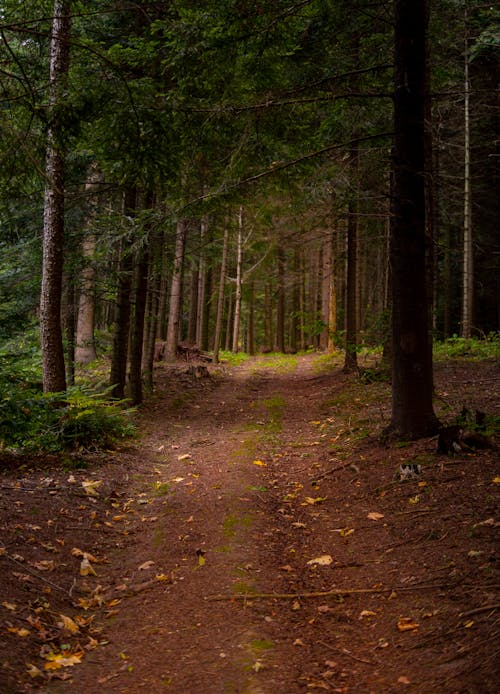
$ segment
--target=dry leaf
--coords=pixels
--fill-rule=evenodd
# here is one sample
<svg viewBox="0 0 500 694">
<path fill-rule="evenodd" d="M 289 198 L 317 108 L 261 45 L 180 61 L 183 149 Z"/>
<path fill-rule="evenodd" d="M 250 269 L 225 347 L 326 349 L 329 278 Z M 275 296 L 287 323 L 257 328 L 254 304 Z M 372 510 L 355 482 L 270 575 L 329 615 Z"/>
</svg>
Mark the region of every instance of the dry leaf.
<svg viewBox="0 0 500 694">
<path fill-rule="evenodd" d="M 31 664 L 27 663 L 27 668 L 26 672 L 32 679 L 43 676 L 43 674 L 41 670 L 37 667 Z"/>
<path fill-rule="evenodd" d="M 500 484 L 500 476 L 498 476 L 492 479 L 492 483 L 499 484 Z"/>
<path fill-rule="evenodd" d="M 400 676 L 398 679 L 398 683 L 403 684 L 410 684 L 410 680 L 405 676 Z"/>
<path fill-rule="evenodd" d="M 309 560 L 306 565 L 314 565 L 327 566 L 332 564 L 333 562 L 333 558 L 329 555 L 320 555 L 322 556 Z"/>
<path fill-rule="evenodd" d="M 298 528 L 305 528 L 307 527 L 305 523 L 301 522 L 293 522 L 292 525 L 293 527 Z"/>
<path fill-rule="evenodd" d="M 2 606 L 11 611 L 16 611 L 17 609 L 17 605 L 13 603 L 5 602 L 1 602 L 3 603 L 0 603 Z"/>
<path fill-rule="evenodd" d="M 328 498 L 326 497 L 318 497 L 314 498 L 310 497 L 305 497 L 304 502 L 306 502 L 301 505 L 314 505 L 322 502 L 326 500 Z"/>
<path fill-rule="evenodd" d="M 155 564 L 155 562 L 151 560 L 145 562 L 137 568 L 140 570 L 148 570 L 152 568 Z"/>
<path fill-rule="evenodd" d="M 192 461 L 192 457 L 191 454 L 187 453 L 188 454 L 184 454 L 177 457 L 178 461 Z"/>
<path fill-rule="evenodd" d="M 354 533 L 354 529 L 352 528 L 345 528 L 340 531 L 340 535 L 343 537 L 347 537 Z"/>
<path fill-rule="evenodd" d="M 8 627 L 7 630 L 9 632 L 17 635 L 24 638 L 25 637 L 29 636 L 31 632 L 28 629 L 24 628 Z"/>
<path fill-rule="evenodd" d="M 42 561 L 30 563 L 32 564 L 31 565 L 35 567 L 37 570 L 42 571 L 50 571 L 54 570 L 55 566 L 54 561 L 50 560 L 40 560 Z"/>
<path fill-rule="evenodd" d="M 99 497 L 97 490 L 103 483 L 102 481 L 92 480 L 86 480 L 82 481 L 82 485 L 86 494 L 93 497 Z"/>
<path fill-rule="evenodd" d="M 89 560 L 85 557 L 84 557 L 81 562 L 80 567 L 80 575 L 83 576 L 87 576 L 91 575 L 95 576 L 97 575 Z"/>
<path fill-rule="evenodd" d="M 73 634 L 79 632 L 79 628 L 75 621 L 71 618 L 63 614 L 60 614 L 61 622 L 57 625 L 62 627 L 66 632 Z"/>
<path fill-rule="evenodd" d="M 261 460 L 254 460 L 253 463 L 255 465 L 264 467 L 268 466 L 266 465 L 268 464 Z"/>
<path fill-rule="evenodd" d="M 305 646 L 304 642 L 302 639 L 298 638 L 293 642 L 293 646 Z"/>
<path fill-rule="evenodd" d="M 367 518 L 371 520 L 377 521 L 383 518 L 384 518 L 384 514 L 382 514 L 378 512 L 371 512 L 367 514 Z"/>
<path fill-rule="evenodd" d="M 362 619 L 366 617 L 373 617 L 377 616 L 376 613 L 376 612 L 369 610 L 364 610 L 360 612 L 359 619 Z"/>
<path fill-rule="evenodd" d="M 415 622 L 409 617 L 399 617 L 397 625 L 398 630 L 402 632 L 414 630 L 418 628 L 419 624 Z"/>
<path fill-rule="evenodd" d="M 56 670 L 65 667 L 69 667 L 81 663 L 81 659 L 84 655 L 83 651 L 79 651 L 72 654 L 70 653 L 49 653 L 46 657 L 47 662 L 44 666 L 46 670 Z"/>
</svg>

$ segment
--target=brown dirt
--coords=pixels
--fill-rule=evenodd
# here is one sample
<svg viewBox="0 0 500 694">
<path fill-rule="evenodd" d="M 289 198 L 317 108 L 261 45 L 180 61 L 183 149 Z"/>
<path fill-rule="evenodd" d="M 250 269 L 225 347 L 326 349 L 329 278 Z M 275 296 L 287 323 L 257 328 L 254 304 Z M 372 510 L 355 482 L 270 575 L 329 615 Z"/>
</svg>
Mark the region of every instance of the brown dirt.
<svg viewBox="0 0 500 694">
<path fill-rule="evenodd" d="M 0 482 L 0 692 L 134 693 L 139 691 L 217 694 L 286 694 L 317 689 L 335 692 L 497 692 L 498 680 L 498 570 L 495 561 L 499 469 L 497 451 L 461 452 L 453 457 L 436 455 L 436 439 L 382 445 L 377 437 L 389 420 L 389 387 L 383 383 L 364 384 L 337 368 L 323 373 L 314 368 L 318 357 L 308 356 L 278 363 L 274 357 L 258 357 L 237 368 L 211 372 L 210 378 L 195 378 L 178 369 L 158 368 L 157 395 L 140 413 L 141 437 L 126 449 L 86 460 L 86 469 L 75 468 L 75 461 L 18 460 L 9 468 L 5 460 Z M 464 405 L 498 414 L 498 365 L 490 362 L 437 365 L 437 412 L 442 419 L 452 422 Z M 420 463 L 422 475 L 400 482 L 395 477 L 401 462 Z M 83 481 L 101 481 L 94 498 L 85 493 Z M 83 551 L 96 575 L 80 576 Z"/>
</svg>

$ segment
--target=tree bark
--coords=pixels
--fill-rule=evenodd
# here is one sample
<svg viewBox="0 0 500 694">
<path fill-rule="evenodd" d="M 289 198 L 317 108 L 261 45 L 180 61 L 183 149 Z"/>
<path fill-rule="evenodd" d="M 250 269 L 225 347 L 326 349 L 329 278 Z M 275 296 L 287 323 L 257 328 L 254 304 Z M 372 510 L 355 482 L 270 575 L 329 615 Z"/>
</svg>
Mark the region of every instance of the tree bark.
<svg viewBox="0 0 500 694">
<path fill-rule="evenodd" d="M 235 301 L 234 310 L 233 335 L 232 342 L 232 352 L 236 354 L 239 350 L 239 340 L 240 324 L 241 308 L 242 286 L 242 258 L 243 236 L 243 206 L 240 206 L 238 216 L 237 250 L 236 279 Z"/>
<path fill-rule="evenodd" d="M 213 360 L 216 365 L 219 361 L 219 352 L 221 339 L 223 318 L 225 288 L 227 259 L 228 233 L 228 225 L 226 223 L 224 233 L 220 273 L 219 286 L 216 320 L 214 340 L 213 351 Z"/>
<path fill-rule="evenodd" d="M 276 310 L 276 345 L 277 351 L 284 353 L 285 349 L 285 252 L 282 243 L 282 239 L 279 239 L 276 251 L 277 254 L 278 278 L 277 305 Z"/>
<path fill-rule="evenodd" d="M 84 266 L 81 273 L 76 338 L 75 361 L 81 364 L 88 364 L 96 359 L 96 354 L 94 336 L 95 310 L 95 269 L 94 265 L 95 241 L 95 236 L 92 226 L 96 210 L 96 201 L 94 197 L 98 191 L 100 177 L 95 166 L 90 169 L 89 181 L 85 184 L 85 190 L 89 198 L 89 210 L 86 225 L 86 233 L 82 246 L 82 251 Z"/>
<path fill-rule="evenodd" d="M 470 155 L 470 105 L 469 56 L 467 26 L 467 9 L 465 6 L 464 13 L 465 26 L 464 49 L 465 56 L 464 61 L 464 210 L 463 233 L 463 279 L 461 336 L 469 339 L 471 335 L 473 296 L 473 258 L 472 235 L 471 194 Z"/>
<path fill-rule="evenodd" d="M 347 236 L 347 262 L 346 285 L 346 327 L 344 372 L 351 372 L 357 370 L 357 259 L 358 229 L 357 198 L 358 160 L 358 148 L 356 144 L 351 150 L 350 157 L 350 176 L 353 189 L 348 205 Z"/>
<path fill-rule="evenodd" d="M 133 405 L 137 405 L 141 403 L 143 398 L 142 387 L 142 366 L 143 344 L 145 313 L 148 284 L 149 256 L 149 252 L 147 246 L 139 251 L 136 266 L 134 289 L 134 301 L 131 330 L 130 359 L 129 387 L 130 397 Z"/>
<path fill-rule="evenodd" d="M 71 23 L 69 0 L 55 0 L 50 47 L 49 125 L 47 133 L 45 172 L 46 181 L 45 190 L 43 228 L 43 253 L 40 304 L 40 328 L 42 359 L 42 376 L 44 392 L 62 392 L 66 390 L 66 382 L 61 322 L 61 306 L 63 258 L 65 191 L 65 153 L 62 141 L 63 134 L 57 114 L 57 108 L 62 104 L 69 67 L 69 43 Z"/>
<path fill-rule="evenodd" d="M 173 362 L 176 360 L 178 343 L 180 331 L 180 320 L 184 255 L 187 221 L 183 219 L 177 223 L 175 253 L 170 294 L 169 313 L 167 332 L 165 355 L 166 361 Z"/>
<path fill-rule="evenodd" d="M 394 179 L 393 222 L 391 232 L 391 258 L 393 301 L 392 319 L 393 341 L 392 417 L 390 429 L 403 438 L 417 438 L 435 433 L 438 423 L 432 407 L 433 377 L 426 279 L 426 241 L 424 176 L 425 164 L 424 145 L 426 42 L 427 2 L 410 0 L 394 0 L 395 15 L 394 154 Z"/>
<path fill-rule="evenodd" d="M 117 305 L 110 377 L 110 383 L 113 387 L 112 393 L 115 398 L 123 398 L 125 393 L 130 323 L 130 314 L 133 264 L 131 253 L 122 247 L 118 273 Z M 123 208 L 126 215 L 134 215 L 136 211 L 137 199 L 136 187 L 132 186 L 125 191 Z"/>
</svg>

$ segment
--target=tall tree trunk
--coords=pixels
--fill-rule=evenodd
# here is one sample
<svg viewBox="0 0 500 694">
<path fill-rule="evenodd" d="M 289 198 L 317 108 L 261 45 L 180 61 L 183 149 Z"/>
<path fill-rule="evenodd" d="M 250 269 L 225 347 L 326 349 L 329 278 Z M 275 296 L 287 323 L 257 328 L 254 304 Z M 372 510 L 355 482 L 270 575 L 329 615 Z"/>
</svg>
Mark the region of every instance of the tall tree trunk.
<svg viewBox="0 0 500 694">
<path fill-rule="evenodd" d="M 255 284 L 254 280 L 249 281 L 248 296 L 248 313 L 247 336 L 247 346 L 246 350 L 248 354 L 253 355 L 255 354 Z"/>
<path fill-rule="evenodd" d="M 46 182 L 45 189 L 43 231 L 43 254 L 40 305 L 40 328 L 42 359 L 42 375 L 44 392 L 62 392 L 66 390 L 66 384 L 61 319 L 65 190 L 65 154 L 62 142 L 64 135 L 60 122 L 56 115 L 57 106 L 62 101 L 69 69 L 69 45 L 71 22 L 69 0 L 55 0 L 54 4 L 50 50 L 49 123 L 47 134 L 45 173 Z"/>
<path fill-rule="evenodd" d="M 272 322 L 272 313 L 271 284 L 267 281 L 265 285 L 264 306 L 264 347 L 266 350 L 271 350 L 273 345 Z"/>
<path fill-rule="evenodd" d="M 75 306 L 76 296 L 74 278 L 67 273 L 64 282 L 65 288 L 65 299 L 63 313 L 63 322 L 66 345 L 66 356 L 65 365 L 67 385 L 73 386 L 75 383 L 75 319 L 76 315 Z"/>
<path fill-rule="evenodd" d="M 240 318 L 241 314 L 242 282 L 242 261 L 243 239 L 243 206 L 240 205 L 238 216 L 237 249 L 236 280 L 234 315 L 233 329 L 232 350 L 233 353 L 237 353 L 239 349 Z"/>
<path fill-rule="evenodd" d="M 225 291 L 227 257 L 228 235 L 228 224 L 226 224 L 224 232 L 220 274 L 217 307 L 215 331 L 213 349 L 213 359 L 214 363 L 219 363 L 219 353 L 222 331 L 223 315 Z"/>
<path fill-rule="evenodd" d="M 208 335 L 205 324 L 206 314 L 205 308 L 206 304 L 207 280 L 207 262 L 206 253 L 207 231 L 207 220 L 203 218 L 200 224 L 200 234 L 199 238 L 200 244 L 200 252 L 198 278 L 197 309 L 196 344 L 202 349 L 207 349 L 206 338 Z"/>
<path fill-rule="evenodd" d="M 425 168 L 425 147 L 424 140 L 427 1 L 394 0 L 395 15 L 394 154 L 394 187 L 391 259 L 393 297 L 392 325 L 393 337 L 392 412 L 391 429 L 401 437 L 417 438 L 435 433 L 438 424 L 432 405 L 433 380 L 432 375 L 432 354 L 430 346 L 428 302 L 427 298 L 425 200 L 424 176 Z"/>
<path fill-rule="evenodd" d="M 95 269 L 94 264 L 95 242 L 95 236 L 92 226 L 96 211 L 96 201 L 95 196 L 99 189 L 100 176 L 95 165 L 90 168 L 89 179 L 85 186 L 85 191 L 89 198 L 88 206 L 89 210 L 86 222 L 86 232 L 82 247 L 82 253 L 84 265 L 81 273 L 76 338 L 76 344 L 75 361 L 82 364 L 88 364 L 96 359 L 96 354 L 94 336 L 95 310 Z"/>
<path fill-rule="evenodd" d="M 276 251 L 277 256 L 278 282 L 277 302 L 276 321 L 276 345 L 277 351 L 284 353 L 285 351 L 285 252 L 282 243 L 282 239 L 279 239 Z"/>
<path fill-rule="evenodd" d="M 469 339 L 471 335 L 473 296 L 473 257 L 472 234 L 471 193 L 470 158 L 470 105 L 469 57 L 468 44 L 467 19 L 467 6 L 464 10 L 465 29 L 464 48 L 465 55 L 464 60 L 464 210 L 463 233 L 463 281 L 462 306 L 461 336 Z"/>
<path fill-rule="evenodd" d="M 180 330 L 180 320 L 184 255 L 184 251 L 187 225 L 187 221 L 183 219 L 177 223 L 176 236 L 175 253 L 170 294 L 169 313 L 166 343 L 165 356 L 166 361 L 174 362 L 176 359 Z"/>
<path fill-rule="evenodd" d="M 199 272 L 198 265 L 195 259 L 192 259 L 191 263 L 190 278 L 190 287 L 189 312 L 187 338 L 188 343 L 193 345 L 197 343 L 197 329 L 198 307 Z"/>
<path fill-rule="evenodd" d="M 350 177 L 353 190 L 350 197 L 348 205 L 347 236 L 347 264 L 346 287 L 346 328 L 344 372 L 351 372 L 357 370 L 357 259 L 358 229 L 357 191 L 358 179 L 358 148 L 356 144 L 351 148 L 350 157 Z"/>
<path fill-rule="evenodd" d="M 131 252 L 122 246 L 118 272 L 117 304 L 110 378 L 110 382 L 113 388 L 112 393 L 115 398 L 123 398 L 125 393 L 130 325 L 130 317 L 132 278 L 133 265 Z M 137 198 L 137 189 L 132 186 L 125 190 L 123 207 L 125 215 L 132 216 L 136 214 Z"/>
<path fill-rule="evenodd" d="M 142 367 L 143 345 L 146 303 L 148 284 L 149 256 L 149 249 L 146 247 L 139 250 L 136 265 L 134 288 L 134 305 L 132 315 L 130 352 L 130 364 L 129 385 L 130 397 L 133 405 L 137 405 L 141 403 L 143 398 L 142 387 Z"/>
<path fill-rule="evenodd" d="M 321 296 L 321 319 L 324 326 L 320 336 L 320 348 L 324 350 L 328 349 L 329 331 L 329 320 L 330 312 L 331 290 L 332 268 L 333 253 L 332 242 L 332 232 L 329 230 L 324 233 L 322 253 L 322 273 Z"/>
<path fill-rule="evenodd" d="M 299 331 L 300 303 L 301 280 L 300 263 L 300 255 L 298 247 L 294 247 L 293 254 L 293 263 L 294 273 L 292 295 L 292 309 L 290 327 L 290 348 L 292 353 L 297 352 L 299 343 Z"/>
</svg>

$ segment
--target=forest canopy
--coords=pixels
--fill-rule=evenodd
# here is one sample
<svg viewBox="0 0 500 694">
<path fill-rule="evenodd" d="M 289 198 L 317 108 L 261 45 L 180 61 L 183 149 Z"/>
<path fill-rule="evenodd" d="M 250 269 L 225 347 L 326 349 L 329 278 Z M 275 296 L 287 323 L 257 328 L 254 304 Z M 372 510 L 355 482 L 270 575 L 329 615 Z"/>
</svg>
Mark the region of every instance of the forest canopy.
<svg viewBox="0 0 500 694">
<path fill-rule="evenodd" d="M 394 238 L 402 194 L 396 178 L 408 165 L 398 160 L 398 92 L 397 74 L 406 53 L 397 50 L 412 2 L 345 0 L 160 2 L 1 0 L 0 5 L 0 361 L 5 372 L 18 357 L 47 393 L 62 392 L 75 383 L 75 366 L 107 357 L 111 395 L 141 403 L 144 387 L 151 388 L 155 352 L 172 361 L 181 343 L 218 357 L 219 350 L 246 351 L 346 350 L 346 368 L 355 368 L 359 346 L 388 345 L 400 291 L 393 288 Z M 405 58 L 423 67 L 413 89 L 420 106 L 421 162 L 414 171 L 422 189 L 423 268 L 418 271 L 425 299 L 419 332 L 439 340 L 455 335 L 485 337 L 498 331 L 499 307 L 498 86 L 500 70 L 500 11 L 493 4 L 463 0 L 436 0 L 421 4 L 422 53 Z M 401 254 L 412 253 L 412 228 Z M 42 373 L 35 372 L 40 346 Z"/>
</svg>

